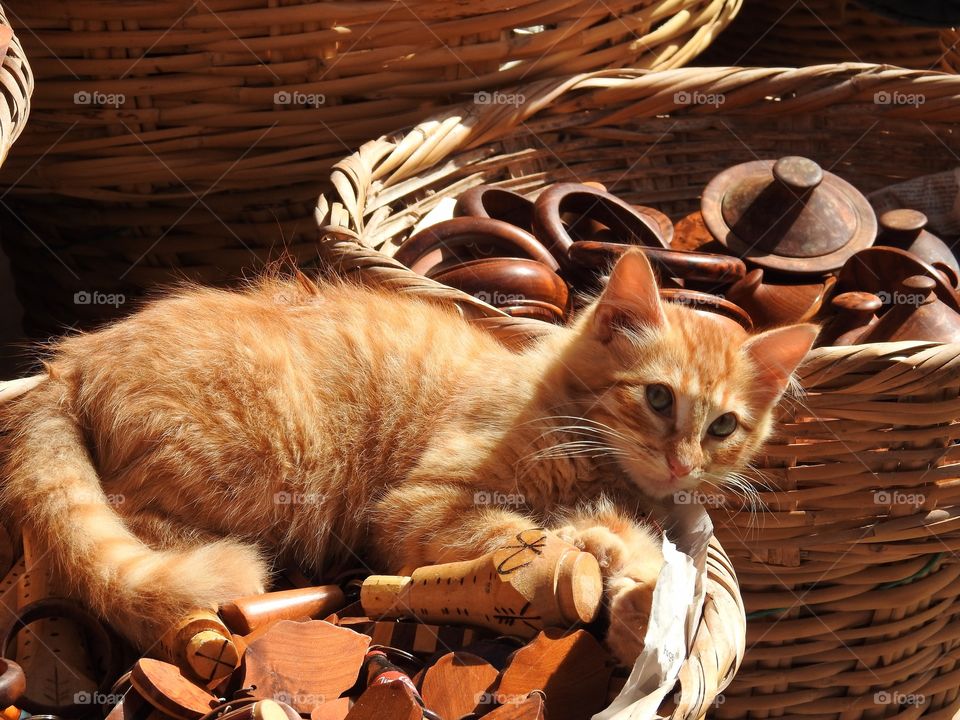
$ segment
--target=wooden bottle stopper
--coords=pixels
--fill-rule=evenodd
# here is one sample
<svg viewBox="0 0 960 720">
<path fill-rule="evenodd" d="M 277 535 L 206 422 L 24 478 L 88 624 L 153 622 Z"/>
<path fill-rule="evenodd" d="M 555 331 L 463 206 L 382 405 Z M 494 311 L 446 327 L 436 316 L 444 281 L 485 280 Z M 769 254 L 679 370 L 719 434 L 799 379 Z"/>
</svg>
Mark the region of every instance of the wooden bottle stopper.
<svg viewBox="0 0 960 720">
<path fill-rule="evenodd" d="M 220 615 L 233 632 L 245 635 L 265 625 L 281 620 L 295 620 L 320 618 L 343 607 L 346 601 L 342 590 L 336 585 L 300 588 L 249 596 L 238 598 L 220 607 Z"/>
<path fill-rule="evenodd" d="M 160 658 L 177 666 L 187 675 L 209 687 L 215 686 L 230 675 L 239 665 L 240 655 L 229 631 L 213 610 L 198 609 L 185 616 L 164 634 L 157 646 L 157 653 Z"/>
<path fill-rule="evenodd" d="M 569 627 L 573 624 L 592 621 L 599 609 L 602 593 L 601 573 L 596 559 L 542 529 L 523 530 L 508 545 L 474 560 L 425 567 L 415 570 L 411 576 L 370 576 L 361 586 L 361 604 L 370 617 L 414 617 L 423 621 L 447 624 L 467 624 L 489 628 L 498 632 L 530 638 L 546 627 L 556 626 Z"/>
</svg>

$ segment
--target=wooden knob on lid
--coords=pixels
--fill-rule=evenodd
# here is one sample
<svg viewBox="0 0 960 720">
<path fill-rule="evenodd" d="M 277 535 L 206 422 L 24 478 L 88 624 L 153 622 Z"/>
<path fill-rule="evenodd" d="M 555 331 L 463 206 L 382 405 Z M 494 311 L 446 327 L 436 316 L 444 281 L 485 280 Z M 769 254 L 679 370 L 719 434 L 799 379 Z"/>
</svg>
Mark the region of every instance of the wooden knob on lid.
<svg viewBox="0 0 960 720">
<path fill-rule="evenodd" d="M 879 221 L 881 228 L 879 239 L 880 243 L 908 249 L 911 243 L 919 237 L 928 222 L 927 216 L 921 212 L 913 209 L 902 208 L 885 212 L 880 216 Z"/>
<path fill-rule="evenodd" d="M 807 158 L 796 156 L 786 156 L 776 161 L 772 169 L 773 176 L 782 186 L 788 189 L 798 196 L 804 195 L 820 185 L 824 177 L 822 168 L 815 162 Z"/>
</svg>

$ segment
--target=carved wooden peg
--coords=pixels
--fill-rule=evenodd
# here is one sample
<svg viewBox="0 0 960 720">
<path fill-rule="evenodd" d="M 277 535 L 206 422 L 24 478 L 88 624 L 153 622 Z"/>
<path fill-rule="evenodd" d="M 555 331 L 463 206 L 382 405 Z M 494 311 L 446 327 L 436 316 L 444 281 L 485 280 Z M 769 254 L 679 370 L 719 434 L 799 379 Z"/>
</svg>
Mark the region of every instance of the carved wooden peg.
<svg viewBox="0 0 960 720">
<path fill-rule="evenodd" d="M 411 576 L 370 576 L 361 587 L 361 604 L 370 617 L 414 617 L 429 622 L 476 625 L 507 634 L 530 638 L 545 627 L 558 626 L 566 627 L 593 619 L 598 611 L 602 595 L 602 579 L 596 559 L 538 527 L 518 533 L 513 541 L 494 552 L 473 560 L 418 568 Z"/>
<path fill-rule="evenodd" d="M 343 591 L 336 585 L 301 588 L 241 597 L 221 606 L 219 611 L 221 616 L 233 632 L 245 635 L 263 626 L 279 620 L 301 620 L 322 617 L 343 607 L 345 603 Z"/>
<path fill-rule="evenodd" d="M 157 651 L 160 658 L 176 665 L 188 675 L 210 687 L 216 686 L 239 666 L 239 654 L 230 632 L 212 609 L 197 609 L 182 619 L 161 638 Z"/>
</svg>

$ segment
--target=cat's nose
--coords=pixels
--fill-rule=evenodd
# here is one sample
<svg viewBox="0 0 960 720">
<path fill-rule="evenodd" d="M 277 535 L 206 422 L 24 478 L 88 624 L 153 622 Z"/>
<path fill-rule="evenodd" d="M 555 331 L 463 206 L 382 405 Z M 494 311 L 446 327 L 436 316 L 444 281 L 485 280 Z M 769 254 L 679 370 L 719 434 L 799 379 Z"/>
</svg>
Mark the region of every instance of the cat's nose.
<svg viewBox="0 0 960 720">
<path fill-rule="evenodd" d="M 668 463 L 668 467 L 673 475 L 678 478 L 683 478 L 690 474 L 692 467 L 689 465 L 683 462 L 676 456 L 671 455 L 667 457 Z"/>
</svg>

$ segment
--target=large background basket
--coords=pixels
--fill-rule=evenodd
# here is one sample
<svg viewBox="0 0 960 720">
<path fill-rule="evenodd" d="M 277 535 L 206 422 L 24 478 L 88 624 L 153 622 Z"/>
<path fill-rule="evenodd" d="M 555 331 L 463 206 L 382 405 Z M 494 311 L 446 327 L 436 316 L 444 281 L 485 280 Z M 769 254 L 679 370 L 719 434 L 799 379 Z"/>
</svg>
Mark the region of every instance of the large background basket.
<svg viewBox="0 0 960 720">
<path fill-rule="evenodd" d="M 772 441 L 754 477 L 767 512 L 752 515 L 732 497 L 718 498 L 713 511 L 718 537 L 734 561 L 749 616 L 746 656 L 740 674 L 714 703 L 716 717 L 899 718 L 951 718 L 960 706 L 960 567 L 954 551 L 960 546 L 960 466 L 953 440 L 960 434 L 960 345 L 901 343 L 815 350 L 800 379 L 808 393 L 804 401 L 783 406 L 781 434 Z M 960 77 L 860 64 L 791 69 L 691 68 L 652 73 L 626 70 L 586 74 L 524 86 L 519 108 L 465 105 L 419 125 L 414 131 L 368 143 L 333 170 L 334 193 L 319 200 L 318 222 L 342 226 L 368 247 L 390 255 L 418 219 L 444 199 L 484 181 L 530 193 L 562 180 L 597 180 L 631 201 L 656 206 L 676 218 L 696 208 L 701 190 L 712 176 L 730 164 L 790 154 L 807 155 L 866 191 L 959 164 Z M 923 104 L 882 102 L 893 95 L 923 95 Z M 406 282 L 387 272 L 381 281 L 403 288 Z M 431 292 L 442 295 L 451 291 L 433 283 Z"/>
<path fill-rule="evenodd" d="M 745 0 L 741 12 L 704 60 L 704 64 L 728 64 L 750 66 L 800 66 L 838 62 L 858 62 L 885 63 L 909 68 L 929 70 L 938 68 L 943 52 L 940 45 L 940 30 L 920 23 L 908 14 L 915 2 L 902 4 L 902 17 L 890 17 L 879 14 L 855 0 Z"/>
<path fill-rule="evenodd" d="M 34 120 L 10 166 L 16 182 L 5 193 L 17 218 L 5 218 L 5 246 L 12 260 L 29 330 L 34 335 L 124 312 L 130 305 L 104 296 L 134 296 L 147 287 L 183 276 L 221 284 L 285 251 L 300 261 L 315 254 L 316 231 L 311 219 L 316 193 L 328 177 L 331 164 L 365 140 L 423 119 L 438 107 L 466 101 L 510 103 L 517 99 L 492 92 L 506 85 L 554 75 L 615 66 L 674 67 L 688 63 L 709 44 L 739 9 L 740 0 L 618 0 L 593 3 L 576 0 L 494 0 L 482 3 L 417 0 L 401 3 L 242 0 L 137 2 L 108 0 L 57 3 L 11 0 L 9 8 L 22 33 L 38 76 Z M 75 302 L 75 292 L 85 298 L 103 296 L 104 302 Z"/>
</svg>

